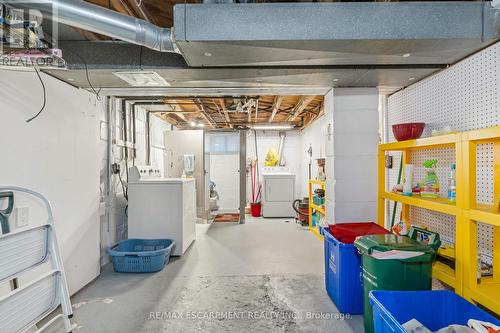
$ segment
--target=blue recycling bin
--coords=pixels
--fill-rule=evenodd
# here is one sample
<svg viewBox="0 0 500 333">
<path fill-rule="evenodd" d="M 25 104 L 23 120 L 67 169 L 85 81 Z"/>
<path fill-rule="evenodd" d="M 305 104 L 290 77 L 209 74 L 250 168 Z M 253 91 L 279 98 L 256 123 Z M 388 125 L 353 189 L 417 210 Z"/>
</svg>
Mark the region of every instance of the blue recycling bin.
<svg viewBox="0 0 500 333">
<path fill-rule="evenodd" d="M 491 323 L 500 326 L 500 321 L 495 318 L 491 315 L 452 292 L 446 290 L 424 291 L 380 291 L 374 290 L 370 292 L 370 302 L 373 308 L 374 329 L 375 333 L 390 333 L 395 332 L 406 333 L 402 325 L 412 319 L 416 319 L 431 331 L 435 331 L 453 324 L 466 325 L 469 319 L 474 319 Z"/>
</svg>

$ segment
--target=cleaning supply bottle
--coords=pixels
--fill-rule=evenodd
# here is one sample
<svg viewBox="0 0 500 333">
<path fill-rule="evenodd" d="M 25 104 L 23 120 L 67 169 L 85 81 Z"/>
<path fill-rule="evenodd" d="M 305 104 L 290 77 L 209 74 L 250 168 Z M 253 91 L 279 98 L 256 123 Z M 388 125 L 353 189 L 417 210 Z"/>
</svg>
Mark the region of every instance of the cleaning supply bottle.
<svg viewBox="0 0 500 333">
<path fill-rule="evenodd" d="M 426 160 L 423 165 L 426 169 L 426 175 L 421 183 L 421 197 L 426 198 L 438 198 L 439 194 L 439 180 L 435 171 L 435 167 L 437 163 L 437 160 Z"/>
<path fill-rule="evenodd" d="M 404 178 L 403 189 L 402 194 L 405 196 L 412 196 L 413 173 L 413 171 L 414 166 L 411 164 L 406 164 L 404 170 Z"/>
<path fill-rule="evenodd" d="M 452 162 L 448 178 L 448 199 L 451 203 L 456 201 L 456 164 Z"/>
</svg>

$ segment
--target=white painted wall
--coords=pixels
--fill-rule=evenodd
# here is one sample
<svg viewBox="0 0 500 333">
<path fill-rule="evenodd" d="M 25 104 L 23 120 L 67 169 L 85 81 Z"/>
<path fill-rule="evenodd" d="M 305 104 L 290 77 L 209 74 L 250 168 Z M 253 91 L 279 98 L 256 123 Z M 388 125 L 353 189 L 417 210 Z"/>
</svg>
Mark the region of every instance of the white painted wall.
<svg viewBox="0 0 500 333">
<path fill-rule="evenodd" d="M 301 168 L 299 174 L 299 182 L 301 185 L 300 189 L 301 197 L 305 197 L 308 196 L 308 188 L 307 184 L 309 177 L 309 167 L 310 157 L 308 153 L 309 147 L 312 147 L 311 176 L 312 179 L 316 179 L 318 173 L 317 158 L 326 158 L 326 133 L 328 124 L 333 122 L 328 120 L 331 114 L 324 113 L 321 117 L 317 119 L 309 126 L 300 133 L 300 151 L 299 151 L 301 163 Z"/>
<path fill-rule="evenodd" d="M 155 115 L 151 115 L 150 120 L 150 129 L 151 151 L 151 164 L 158 166 L 160 170 L 164 171 L 164 155 L 165 149 L 164 136 L 164 132 L 172 130 L 172 125 L 163 120 Z"/>
<path fill-rule="evenodd" d="M 31 71 L 24 72 L 4 70 L 0 70 L 0 142 L 2 142 L 2 160 L 0 164 L 0 184 L 27 187 L 43 194 L 48 198 L 53 206 L 57 231 L 70 291 L 73 294 L 95 278 L 100 273 L 99 256 L 99 164 L 103 152 L 98 143 L 99 133 L 99 117 L 104 105 L 88 92 L 73 87 L 44 74 L 41 75 L 47 89 L 47 106 L 39 117 L 30 123 L 24 121 L 38 112 L 42 104 L 42 89 L 37 75 Z M 30 224 L 35 225 L 45 221 L 46 217 L 42 214 L 39 208 L 34 207 L 30 213 Z"/>
<path fill-rule="evenodd" d="M 181 177 L 184 169 L 183 155 L 188 154 L 195 154 L 194 177 L 196 181 L 196 187 L 197 217 L 202 219 L 206 218 L 206 203 L 208 196 L 205 199 L 205 187 L 204 150 L 204 130 L 179 130 L 174 132 L 167 131 L 163 132 L 165 149 L 165 176 L 171 178 L 177 178 Z"/>
<path fill-rule="evenodd" d="M 378 130 L 379 121 L 378 114 L 378 92 L 376 88 L 335 88 L 333 97 L 334 105 L 334 164 L 335 186 L 335 215 L 334 219 L 336 223 L 372 221 L 376 221 L 377 181 L 377 149 L 379 137 Z"/>
</svg>

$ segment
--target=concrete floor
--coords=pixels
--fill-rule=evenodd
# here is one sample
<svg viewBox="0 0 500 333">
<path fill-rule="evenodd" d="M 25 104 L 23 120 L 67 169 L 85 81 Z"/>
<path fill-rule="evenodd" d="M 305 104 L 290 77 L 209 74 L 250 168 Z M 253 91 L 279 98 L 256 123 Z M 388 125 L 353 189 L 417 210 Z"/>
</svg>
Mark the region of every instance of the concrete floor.
<svg viewBox="0 0 500 333">
<path fill-rule="evenodd" d="M 116 274 L 110 265 L 106 266 L 99 278 L 72 297 L 74 312 L 74 332 L 298 332 L 363 332 L 361 316 L 341 317 L 325 292 L 324 279 L 323 244 L 313 234 L 297 225 L 293 220 L 249 218 L 245 225 L 227 224 L 198 225 L 196 241 L 181 258 L 173 258 L 165 269 L 155 274 Z M 54 332 L 61 327 L 53 324 Z"/>
</svg>

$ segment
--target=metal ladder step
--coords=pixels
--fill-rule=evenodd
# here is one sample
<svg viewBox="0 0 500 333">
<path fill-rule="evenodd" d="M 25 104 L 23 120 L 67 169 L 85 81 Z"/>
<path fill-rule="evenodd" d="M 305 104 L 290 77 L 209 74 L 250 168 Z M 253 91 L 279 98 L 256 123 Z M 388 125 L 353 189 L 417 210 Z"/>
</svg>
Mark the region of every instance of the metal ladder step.
<svg viewBox="0 0 500 333">
<path fill-rule="evenodd" d="M 50 226 L 47 225 L 40 226 L 13 232 L 0 236 L 0 256 L 2 265 L 0 267 L 0 283 L 4 281 L 12 279 L 25 271 L 33 268 L 41 264 L 47 260 L 48 256 L 48 238 Z"/>
<path fill-rule="evenodd" d="M 34 326 L 56 309 L 60 304 L 62 313 L 56 315 L 39 328 L 37 332 L 43 331 L 57 320 L 63 320 L 65 332 L 71 332 L 72 328 L 70 319 L 73 314 L 64 270 L 56 235 L 52 210 L 49 201 L 41 194 L 25 188 L 10 186 L 0 186 L 0 191 L 16 191 L 33 196 L 41 201 L 45 207 L 47 214 L 47 221 L 44 225 L 20 229 L 0 236 L 0 283 L 10 279 L 12 291 L 4 296 L 0 296 L 0 333 L 13 333 L 24 332 Z M 51 263 L 51 270 L 40 277 L 33 279 L 33 269 L 39 266 L 46 261 Z M 18 287 L 18 276 L 23 273 L 27 273 L 22 276 L 32 280 Z"/>
<path fill-rule="evenodd" d="M 41 277 L 22 287 L 11 292 L 0 299 L 0 332 L 20 332 L 25 330 L 36 324 L 40 320 L 50 313 L 55 310 L 60 303 L 60 290 L 59 286 L 61 277 L 61 272 L 56 269 L 45 274 Z"/>
</svg>

